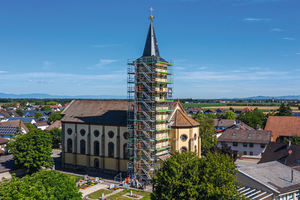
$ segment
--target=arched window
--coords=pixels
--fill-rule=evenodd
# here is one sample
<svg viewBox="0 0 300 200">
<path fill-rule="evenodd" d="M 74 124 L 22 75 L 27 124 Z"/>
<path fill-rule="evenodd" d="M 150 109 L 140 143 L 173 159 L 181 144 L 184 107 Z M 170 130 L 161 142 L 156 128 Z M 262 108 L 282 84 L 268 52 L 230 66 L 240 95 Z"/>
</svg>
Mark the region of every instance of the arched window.
<svg viewBox="0 0 300 200">
<path fill-rule="evenodd" d="M 195 144 L 195 153 L 197 150 L 197 146 Z"/>
<path fill-rule="evenodd" d="M 94 160 L 94 166 L 95 168 L 99 168 L 99 160 L 100 159 L 96 158 Z"/>
<path fill-rule="evenodd" d="M 123 158 L 126 159 L 127 159 L 127 144 L 126 142 L 123 146 Z"/>
<path fill-rule="evenodd" d="M 126 132 L 122 135 L 125 137 L 123 138 L 127 140 L 129 134 L 130 133 Z"/>
<path fill-rule="evenodd" d="M 108 136 L 110 137 L 108 138 L 113 138 L 114 136 L 114 132 L 113 131 L 109 131 Z"/>
<path fill-rule="evenodd" d="M 85 154 L 86 150 L 86 144 L 85 140 L 82 139 L 80 142 L 80 154 Z"/>
<path fill-rule="evenodd" d="M 86 132 L 83 128 L 82 130 L 81 128 L 80 133 L 83 137 L 84 136 Z"/>
<path fill-rule="evenodd" d="M 67 132 L 70 136 L 72 134 L 72 130 L 73 129 L 69 128 L 68 127 Z"/>
<path fill-rule="evenodd" d="M 95 156 L 99 156 L 100 145 L 98 141 L 95 141 L 94 144 L 94 154 Z"/>
<path fill-rule="evenodd" d="M 194 140 L 198 139 L 197 138 L 197 134 L 195 132 L 194 136 Z"/>
<path fill-rule="evenodd" d="M 72 139 L 69 138 L 67 141 L 67 151 L 68 153 L 72 153 Z"/>
<path fill-rule="evenodd" d="M 94 136 L 97 137 L 99 136 L 100 132 L 97 130 L 94 131 Z"/>
<path fill-rule="evenodd" d="M 187 151 L 187 148 L 186 147 L 182 147 L 180 151 L 181 153 L 182 154 Z"/>
<path fill-rule="evenodd" d="M 109 157 L 113 158 L 114 156 L 114 143 L 110 142 L 109 144 L 108 142 L 108 157 Z"/>
</svg>

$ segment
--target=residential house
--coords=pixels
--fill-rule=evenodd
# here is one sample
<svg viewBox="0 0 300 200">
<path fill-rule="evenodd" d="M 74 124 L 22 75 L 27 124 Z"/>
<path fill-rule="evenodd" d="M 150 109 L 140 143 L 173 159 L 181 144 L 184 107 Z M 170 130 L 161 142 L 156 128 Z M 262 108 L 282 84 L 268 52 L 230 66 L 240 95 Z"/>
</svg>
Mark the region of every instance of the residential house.
<svg viewBox="0 0 300 200">
<path fill-rule="evenodd" d="M 51 129 L 56 127 L 61 129 L 62 127 L 61 121 L 60 120 L 56 120 L 56 121 L 46 128 L 45 130 L 51 130 Z"/>
<path fill-rule="evenodd" d="M 300 145 L 294 145 L 289 143 L 271 142 L 267 145 L 267 147 L 265 151 L 262 156 L 261 161 L 260 159 L 259 163 L 264 163 L 272 161 L 277 161 L 288 166 L 299 166 L 300 164 Z"/>
<path fill-rule="evenodd" d="M 39 122 L 33 124 L 35 128 L 40 128 L 38 129 L 45 130 L 48 126 L 49 128 L 49 124 L 47 122 L 43 121 Z"/>
<path fill-rule="evenodd" d="M 2 137 L 6 139 L 10 139 L 14 137 L 16 132 L 17 132 L 18 126 L 0 126 L 0 137 Z"/>
<path fill-rule="evenodd" d="M 212 113 L 213 113 L 214 115 L 218 113 L 213 109 L 209 109 L 204 112 L 205 114 Z"/>
<path fill-rule="evenodd" d="M 276 200 L 292 200 L 299 199 L 300 181 L 300 172 L 280 163 L 281 162 L 273 161 L 254 165 L 246 166 L 238 168 L 238 171 L 236 175 L 237 179 L 241 184 L 243 186 L 248 188 L 248 193 L 244 196 L 249 195 L 253 199 Z M 255 195 L 255 191 L 265 191 L 264 193 L 260 193 L 259 197 L 257 193 Z"/>
<path fill-rule="evenodd" d="M 24 124 L 25 123 L 28 122 L 33 124 L 37 122 L 36 121 L 33 117 L 11 117 L 13 118 L 9 118 L 8 121 L 14 121 L 18 120 L 19 122 L 20 118 Z"/>
<path fill-rule="evenodd" d="M 7 154 L 6 143 L 7 145 L 8 140 L 2 137 L 0 137 L 0 155 L 4 155 Z"/>
<path fill-rule="evenodd" d="M 13 121 L 8 121 L 0 122 L 0 126 L 11 127 L 19 127 L 20 123 L 20 119 L 19 121 L 15 120 Z M 25 133 L 29 132 L 29 130 L 23 122 L 21 120 L 21 127 L 23 134 L 27 134 Z"/>
<path fill-rule="evenodd" d="M 240 110 L 243 112 L 251 112 L 255 110 L 251 107 L 247 107 L 243 109 Z"/>
<path fill-rule="evenodd" d="M 272 140 L 272 131 L 256 130 L 252 130 L 232 129 L 227 129 L 218 137 L 218 141 L 217 146 L 220 147 L 226 144 L 231 147 L 232 150 L 237 152 L 238 153 L 242 153 L 248 157 L 261 157 L 261 153 L 264 152 L 265 148 L 266 148 L 268 143 Z"/>
<path fill-rule="evenodd" d="M 40 113 L 44 116 L 50 116 L 51 115 L 51 111 L 43 111 L 29 110 L 23 110 L 22 113 L 23 111 L 23 115 L 24 117 L 33 116 L 31 117 L 35 116 L 36 113 Z"/>
<path fill-rule="evenodd" d="M 242 122 L 238 123 L 237 123 L 227 128 L 230 129 L 235 129 L 248 130 L 252 130 L 253 128 L 246 124 Z"/>
<path fill-rule="evenodd" d="M 227 129 L 227 128 L 232 126 L 236 124 L 236 121 L 232 119 L 214 119 L 214 127 L 218 130 L 223 130 Z"/>
<path fill-rule="evenodd" d="M 267 130 L 272 131 L 273 137 L 273 142 L 277 141 L 278 142 L 282 141 L 284 137 L 290 137 L 294 135 L 300 135 L 300 119 L 299 117 L 287 116 L 269 116 L 265 127 L 264 130 Z"/>
<path fill-rule="evenodd" d="M 216 110 L 217 114 L 224 114 L 225 112 L 223 109 L 219 108 Z"/>
</svg>

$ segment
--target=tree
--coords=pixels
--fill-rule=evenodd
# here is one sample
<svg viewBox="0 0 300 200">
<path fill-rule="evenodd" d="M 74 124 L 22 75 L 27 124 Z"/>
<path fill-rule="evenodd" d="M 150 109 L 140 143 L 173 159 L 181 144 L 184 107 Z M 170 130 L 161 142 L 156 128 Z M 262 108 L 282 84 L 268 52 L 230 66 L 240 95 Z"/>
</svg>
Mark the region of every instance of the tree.
<svg viewBox="0 0 300 200">
<path fill-rule="evenodd" d="M 193 117 L 196 121 L 200 123 L 199 131 L 199 135 L 201 139 L 201 148 L 202 152 L 206 152 L 217 144 L 217 139 L 215 135 L 216 131 L 216 130 L 214 127 L 214 120 L 205 116 L 197 115 L 193 116 Z"/>
<path fill-rule="evenodd" d="M 225 144 L 224 146 L 223 144 L 221 148 L 216 146 L 211 149 L 210 150 L 211 153 L 217 153 L 224 154 L 228 156 L 234 160 L 234 163 L 237 159 L 237 153 L 232 150 L 230 145 L 229 147 L 228 144 Z"/>
<path fill-rule="evenodd" d="M 24 106 L 23 107 L 27 106 L 28 101 L 25 99 L 21 101 L 20 106 Z"/>
<path fill-rule="evenodd" d="M 235 183 L 237 182 L 235 174 L 237 171 L 234 162 L 229 156 L 216 153 L 207 153 L 206 157 L 198 158 L 197 154 L 193 152 L 188 151 L 181 154 L 177 152 L 164 162 L 163 166 L 152 180 L 153 192 L 150 199 L 154 200 L 158 199 L 175 200 L 187 199 L 192 200 L 221 199 L 244 199 L 237 190 L 240 186 Z"/>
<path fill-rule="evenodd" d="M 57 105 L 58 103 L 54 101 L 50 101 L 52 102 L 48 102 L 45 104 L 50 105 Z"/>
<path fill-rule="evenodd" d="M 51 145 L 52 141 L 49 132 L 40 130 L 41 129 L 36 129 L 31 131 L 26 134 L 13 138 L 8 142 L 7 146 L 8 150 L 12 153 L 17 167 L 27 169 L 28 172 L 34 172 L 38 171 L 42 167 L 52 167 L 53 163 L 53 158 L 51 157 L 52 151 Z"/>
<path fill-rule="evenodd" d="M 236 117 L 235 113 L 230 110 L 227 110 L 225 113 L 225 118 L 228 119 L 235 119 Z"/>
<path fill-rule="evenodd" d="M 51 122 L 55 122 L 57 120 L 61 120 L 62 119 L 61 114 L 60 116 L 61 111 L 58 111 L 56 112 L 49 117 L 49 119 Z"/>
<path fill-rule="evenodd" d="M 35 128 L 33 124 L 29 122 L 26 122 L 24 123 L 25 125 L 29 130 L 30 131 L 35 130 Z"/>
<path fill-rule="evenodd" d="M 242 112 L 238 117 L 242 122 L 256 129 L 260 128 L 264 128 L 264 125 L 267 120 L 266 114 L 265 116 L 258 108 L 255 108 L 254 111 L 250 112 Z"/>
<path fill-rule="evenodd" d="M 45 106 L 40 109 L 43 111 L 51 111 L 52 110 L 50 106 Z"/>
<path fill-rule="evenodd" d="M 289 137 L 284 137 L 283 141 L 281 142 L 285 143 L 289 143 L 287 142 L 291 141 L 291 143 L 296 145 L 300 145 L 300 136 L 298 135 L 292 135 L 294 136 L 287 138 Z"/>
<path fill-rule="evenodd" d="M 4 179 L 1 184 L 0 191 L 0 199 L 38 199 L 61 200 L 70 200 L 68 199 L 77 200 L 82 200 L 82 194 L 79 190 L 74 181 L 67 175 L 54 170 L 42 170 L 35 173 L 30 176 L 28 175 L 22 178 L 18 178 L 13 176 L 11 180 Z"/>
<path fill-rule="evenodd" d="M 293 116 L 292 111 L 292 109 L 291 109 L 289 104 L 285 105 L 283 102 L 277 110 L 278 112 L 277 111 L 276 116 Z"/>
<path fill-rule="evenodd" d="M 52 141 L 52 146 L 57 147 L 60 145 L 58 144 L 62 142 L 62 130 L 60 128 L 56 127 L 55 127 L 50 130 L 49 131 Z"/>
<path fill-rule="evenodd" d="M 36 112 L 34 116 L 35 118 L 36 119 L 41 116 L 43 116 L 43 114 L 39 112 Z"/>
<path fill-rule="evenodd" d="M 21 124 L 22 126 L 22 119 L 19 120 L 19 125 L 15 133 L 15 136 L 22 135 L 23 133 L 22 128 Z"/>
<path fill-rule="evenodd" d="M 23 117 L 23 113 L 21 109 L 16 109 L 16 113 L 21 117 Z"/>
<path fill-rule="evenodd" d="M 37 101 L 36 100 L 35 105 L 45 105 L 45 101 Z"/>
</svg>

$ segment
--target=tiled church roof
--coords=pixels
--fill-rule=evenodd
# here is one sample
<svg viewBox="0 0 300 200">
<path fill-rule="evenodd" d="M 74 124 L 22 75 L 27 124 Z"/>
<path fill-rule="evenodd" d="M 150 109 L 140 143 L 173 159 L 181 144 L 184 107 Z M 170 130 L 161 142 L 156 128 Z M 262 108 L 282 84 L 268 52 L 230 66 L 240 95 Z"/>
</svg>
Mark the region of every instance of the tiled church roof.
<svg viewBox="0 0 300 200">
<path fill-rule="evenodd" d="M 69 122 L 84 123 L 95 124 L 112 125 L 116 125 L 127 126 L 127 111 L 128 101 L 104 101 L 82 100 L 73 100 L 65 110 L 61 114 L 63 115 L 62 122 Z"/>
<path fill-rule="evenodd" d="M 191 118 L 189 116 L 179 109 L 177 109 L 174 114 L 173 116 L 174 122 L 172 125 L 172 127 L 196 127 L 201 125 L 198 122 Z"/>
</svg>

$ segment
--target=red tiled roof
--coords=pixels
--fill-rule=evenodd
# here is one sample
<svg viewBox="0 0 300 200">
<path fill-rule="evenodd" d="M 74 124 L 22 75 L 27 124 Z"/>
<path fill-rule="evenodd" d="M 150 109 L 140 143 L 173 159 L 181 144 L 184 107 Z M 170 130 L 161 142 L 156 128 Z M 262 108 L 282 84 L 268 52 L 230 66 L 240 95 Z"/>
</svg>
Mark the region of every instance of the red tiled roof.
<svg viewBox="0 0 300 200">
<path fill-rule="evenodd" d="M 5 144 L 9 141 L 8 140 L 2 137 L 0 137 L 0 144 Z"/>
<path fill-rule="evenodd" d="M 173 116 L 174 122 L 172 125 L 172 127 L 193 127 L 200 126 L 200 124 L 198 122 L 191 118 L 189 116 L 179 109 L 177 109 L 174 114 Z"/>
<path fill-rule="evenodd" d="M 271 130 L 273 134 L 273 142 L 275 142 L 278 136 L 287 136 L 300 135 L 300 117 L 288 116 L 269 116 L 264 130 Z"/>
</svg>

